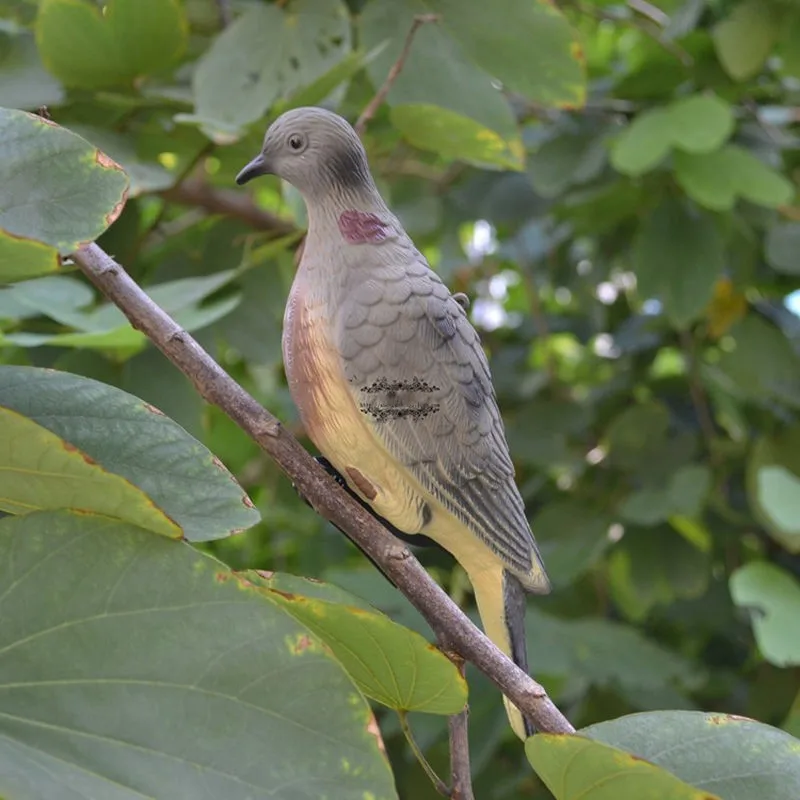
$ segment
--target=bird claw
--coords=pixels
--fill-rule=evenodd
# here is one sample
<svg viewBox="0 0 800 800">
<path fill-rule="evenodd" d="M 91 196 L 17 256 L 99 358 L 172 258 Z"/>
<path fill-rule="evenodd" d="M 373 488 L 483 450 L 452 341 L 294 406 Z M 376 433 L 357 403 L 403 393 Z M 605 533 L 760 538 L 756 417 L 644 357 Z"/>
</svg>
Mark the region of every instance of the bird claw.
<svg viewBox="0 0 800 800">
<path fill-rule="evenodd" d="M 352 494 L 345 480 L 342 476 L 331 464 L 324 456 L 315 456 L 314 460 L 323 467 L 330 476 L 343 488 L 351 494 Z M 293 481 L 292 487 L 303 502 L 310 507 L 314 508 L 309 501 L 302 493 Z"/>
</svg>

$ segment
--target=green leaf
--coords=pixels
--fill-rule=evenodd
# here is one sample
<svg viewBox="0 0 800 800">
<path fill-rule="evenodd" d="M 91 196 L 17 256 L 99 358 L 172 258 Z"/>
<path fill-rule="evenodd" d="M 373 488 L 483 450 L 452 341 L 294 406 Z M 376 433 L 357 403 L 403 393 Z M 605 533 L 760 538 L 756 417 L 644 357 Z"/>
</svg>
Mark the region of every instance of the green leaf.
<svg viewBox="0 0 800 800">
<path fill-rule="evenodd" d="M 12 258 L 12 237 L 31 240 L 48 245 L 62 254 L 72 253 L 81 243 L 94 240 L 119 216 L 125 201 L 128 181 L 121 167 L 77 135 L 42 118 L 26 112 L 0 109 L 0 233 L 5 257 Z M 40 273 L 45 260 L 44 253 L 32 258 L 31 246 L 23 243 L 19 258 Z M 19 279 L 19 267 L 9 271 Z M 57 254 L 48 255 L 51 264 Z"/>
<path fill-rule="evenodd" d="M 666 525 L 646 530 L 628 529 L 623 538 L 612 550 L 608 563 L 609 588 L 612 598 L 627 619 L 640 622 L 646 619 L 657 605 L 668 607 L 679 599 L 701 598 L 708 589 L 711 570 L 708 554 Z"/>
<path fill-rule="evenodd" d="M 650 171 L 666 157 L 672 145 L 668 110 L 661 108 L 645 112 L 637 116 L 634 120 L 616 140 L 611 149 L 610 160 L 616 170 L 626 175 L 637 176 Z"/>
<path fill-rule="evenodd" d="M 319 797 L 321 791 L 338 800 L 392 800 L 398 796 L 377 726 L 367 703 L 323 645 L 280 608 L 217 561 L 189 547 L 107 519 L 60 512 L 0 520 L 0 619 L 0 767 L 4 795 L 59 800 L 66 796 L 135 800 L 139 798 L 224 798 L 230 800 Z"/>
<path fill-rule="evenodd" d="M 147 161 L 139 157 L 136 151 L 136 142 L 129 137 L 106 129 L 81 125 L 74 125 L 72 130 L 105 153 L 124 169 L 130 180 L 129 197 L 135 197 L 147 192 L 156 192 L 171 187 L 175 181 L 175 177 L 166 169 L 156 162 Z"/>
<path fill-rule="evenodd" d="M 58 448 L 63 450 L 65 441 L 85 455 L 97 470 L 142 492 L 168 517 L 171 532 L 176 524 L 189 541 L 203 541 L 220 538 L 252 526 L 259 520 L 259 514 L 234 478 L 216 457 L 178 425 L 151 406 L 125 392 L 98 382 L 66 373 L 27 367 L 0 367 L 0 406 L 11 409 L 50 431 L 59 441 Z M 76 503 L 70 506 L 100 511 L 96 506 Z M 100 495 L 102 490 L 90 486 L 91 492 Z M 144 526 L 135 519 L 125 516 L 128 521 Z"/>
<path fill-rule="evenodd" d="M 325 597 L 320 597 L 324 586 L 295 578 L 292 590 L 267 588 L 270 597 L 324 642 L 364 694 L 393 709 L 446 715 L 457 714 L 464 708 L 467 698 L 467 686 L 454 664 L 440 651 L 415 632 L 396 623 L 380 613 L 340 599 L 341 590 Z M 255 584 L 270 587 L 272 579 L 267 578 Z"/>
<path fill-rule="evenodd" d="M 568 584 L 597 563 L 611 543 L 607 533 L 612 519 L 592 507 L 582 504 L 576 499 L 551 502 L 533 520 L 532 525 L 551 580 L 556 587 Z"/>
<path fill-rule="evenodd" d="M 666 770 L 620 749 L 577 735 L 551 734 L 539 734 L 528 739 L 525 744 L 526 755 L 534 768 L 557 800 L 616 800 L 620 798 L 636 798 L 640 800 L 719 800 L 718 796 L 708 794 L 682 781 Z"/>
<path fill-rule="evenodd" d="M 784 20 L 781 26 L 780 41 L 778 42 L 777 53 L 781 60 L 781 71 L 785 74 L 796 78 L 800 78 L 800 13 L 795 12 L 788 20 Z"/>
<path fill-rule="evenodd" d="M 700 514 L 711 485 L 711 473 L 707 465 L 693 464 L 679 468 L 670 478 L 666 486 L 648 487 L 635 491 L 627 497 L 620 508 L 621 515 L 629 521 L 646 526 L 651 526 L 664 521 L 673 516 L 695 517 Z"/>
<path fill-rule="evenodd" d="M 19 413 L 0 404 L 0 470 L 3 474 L 3 493 L 0 499 L 0 509 L 10 514 L 26 514 L 37 510 L 67 508 L 96 513 L 130 522 L 165 536 L 180 538 L 181 531 L 147 495 L 127 480 L 106 470 L 74 445 Z M 2 374 L 13 367 L 1 367 Z"/>
<path fill-rule="evenodd" d="M 359 18 L 360 38 L 369 49 L 388 40 L 387 49 L 368 66 L 368 73 L 375 87 L 382 85 L 389 71 L 400 55 L 416 15 L 438 14 L 438 21 L 422 25 L 416 32 L 408 56 L 387 97 L 390 106 L 427 106 L 467 117 L 510 143 L 518 139 L 514 115 L 496 83 L 501 82 L 509 89 L 535 102 L 573 107 L 584 103 L 585 85 L 578 44 L 571 29 L 554 5 L 540 0 L 502 0 L 500 6 L 488 6 L 480 0 L 399 0 L 391 3 L 368 3 Z M 512 26 L 518 36 L 509 38 L 506 33 Z"/>
<path fill-rule="evenodd" d="M 754 76 L 761 70 L 778 36 L 780 29 L 770 7 L 759 0 L 747 0 L 734 6 L 730 14 L 713 28 L 712 37 L 717 55 L 725 70 L 734 80 L 743 81 Z"/>
<path fill-rule="evenodd" d="M 416 32 L 409 53 L 402 70 L 386 96 L 390 107 L 407 105 L 433 107 L 466 117 L 509 141 L 519 138 L 516 121 L 509 104 L 492 81 L 492 77 L 470 60 L 450 30 L 440 22 L 423 24 Z M 401 53 L 415 16 L 433 11 L 423 0 L 397 0 L 391 4 L 374 2 L 366 5 L 358 21 L 360 35 L 365 47 L 374 48 L 385 44 L 384 49 L 366 68 L 373 85 L 380 86 Z"/>
<path fill-rule="evenodd" d="M 791 406 L 800 408 L 800 357 L 782 331 L 756 313 L 749 313 L 729 330 L 736 347 L 722 352 L 717 365 L 724 378 L 738 393 L 759 404 L 763 404 L 771 399 L 776 399 Z"/>
<path fill-rule="evenodd" d="M 729 211 L 733 206 L 738 196 L 759 205 L 775 208 L 790 202 L 794 196 L 794 187 L 783 175 L 765 164 L 748 151 L 734 145 L 728 145 L 720 150 L 703 155 L 675 153 L 675 177 L 688 195 L 702 205 L 715 211 Z"/>
<path fill-rule="evenodd" d="M 695 95 L 675 102 L 668 109 L 672 143 L 677 147 L 689 153 L 709 153 L 719 148 L 728 140 L 734 129 L 734 116 L 730 105 L 715 95 Z"/>
<path fill-rule="evenodd" d="M 575 135 L 561 134 L 542 145 L 528 159 L 527 174 L 536 192 L 543 197 L 554 197 L 560 194 L 569 186 L 588 182 L 598 176 L 606 164 L 607 152 L 603 135 Z"/>
<path fill-rule="evenodd" d="M 740 716 L 690 711 L 659 711 L 630 715 L 584 728 L 582 733 L 595 739 L 625 750 L 658 765 L 702 790 L 715 792 L 725 800 L 752 800 L 757 797 L 772 800 L 795 800 L 800 794 L 800 742 L 779 729 Z"/>
<path fill-rule="evenodd" d="M 217 37 L 199 61 L 193 76 L 194 116 L 180 116 L 183 121 L 199 122 L 207 135 L 220 142 L 236 140 L 241 135 L 243 127 L 261 118 L 277 100 L 289 98 L 295 93 L 311 85 L 343 61 L 350 54 L 350 21 L 346 7 L 337 0 L 298 0 L 285 9 L 273 4 L 253 4 Z"/>
<path fill-rule="evenodd" d="M 748 563 L 734 572 L 729 581 L 731 594 L 735 604 L 749 613 L 758 647 L 765 659 L 776 666 L 787 667 L 800 664 L 800 585 L 791 574 L 776 566 L 762 561 Z"/>
<path fill-rule="evenodd" d="M 26 280 L 32 277 L 53 273 L 59 269 L 61 262 L 57 250 L 50 246 L 34 240 L 16 237 L 5 231 L 0 230 L 0 284 Z"/>
<path fill-rule="evenodd" d="M 683 328 L 702 315 L 713 296 L 714 284 L 722 271 L 724 263 L 723 242 L 712 219 L 701 212 L 692 210 L 684 203 L 668 198 L 644 222 L 634 243 L 632 260 L 640 296 L 644 299 L 654 297 L 661 299 L 667 315 L 676 327 Z"/>
<path fill-rule="evenodd" d="M 500 81 L 505 87 L 530 101 L 546 105 L 574 108 L 584 105 L 586 91 L 581 49 L 576 34 L 554 3 L 543 0 L 497 0 L 490 5 L 480 0 L 427 0 L 425 7 L 441 16 L 439 24 L 453 37 L 472 61 Z"/>
<path fill-rule="evenodd" d="M 692 679 L 694 672 L 692 665 L 681 656 L 648 639 L 631 626 L 603 619 L 562 619 L 540 611 L 529 604 L 526 616 L 526 631 L 538 671 L 545 675 L 563 675 L 575 680 L 601 687 L 613 687 L 629 692 L 656 692 L 676 682 L 686 682 Z M 625 659 L 619 659 L 619 653 L 625 653 Z"/>
<path fill-rule="evenodd" d="M 649 172 L 661 162 L 673 147 L 692 154 L 709 153 L 718 149 L 727 141 L 734 129 L 734 118 L 730 105 L 715 95 L 693 95 L 663 107 L 650 110 L 638 115 L 623 133 L 616 139 L 611 152 L 611 163 L 620 173 L 636 176 Z"/>
<path fill-rule="evenodd" d="M 522 171 L 525 167 L 524 152 L 521 139 L 505 140 L 497 133 L 462 115 L 436 106 L 418 105 L 402 105 L 391 108 L 392 123 L 411 144 L 422 149 L 431 150 L 447 158 L 460 159 L 480 166 Z"/>
<path fill-rule="evenodd" d="M 6 47 L 0 47 L 0 107 L 34 110 L 42 106 L 61 104 L 64 97 L 64 90 L 60 83 L 45 70 L 42 64 L 33 35 L 26 30 L 10 35 L 0 34 L 0 44 L 4 43 Z"/>
<path fill-rule="evenodd" d="M 776 224 L 770 227 L 767 232 L 765 247 L 765 256 L 768 263 L 778 272 L 791 275 L 800 275 L 800 223 L 794 222 Z"/>
<path fill-rule="evenodd" d="M 763 436 L 756 440 L 751 452 L 747 467 L 747 486 L 750 502 L 756 515 L 773 538 L 791 552 L 800 552 L 800 449 L 800 427 L 794 427 L 773 438 Z"/>
<path fill-rule="evenodd" d="M 43 60 L 48 69 L 67 86 L 94 89 L 132 83 L 139 78 L 161 72 L 174 64 L 187 45 L 188 26 L 181 4 L 176 0 L 111 0 L 101 9 L 87 0 L 42 0 L 36 23 L 36 40 Z"/>
</svg>

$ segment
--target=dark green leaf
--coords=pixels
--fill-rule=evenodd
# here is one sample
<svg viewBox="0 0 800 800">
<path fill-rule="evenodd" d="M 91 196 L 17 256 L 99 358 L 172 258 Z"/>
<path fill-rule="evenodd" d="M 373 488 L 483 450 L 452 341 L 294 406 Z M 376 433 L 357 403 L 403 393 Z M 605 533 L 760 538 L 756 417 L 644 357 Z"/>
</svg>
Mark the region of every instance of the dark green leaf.
<svg viewBox="0 0 800 800">
<path fill-rule="evenodd" d="M 578 735 L 540 734 L 527 739 L 525 748 L 529 761 L 557 800 L 635 800 L 721 800 L 715 795 L 711 795 L 685 783 L 666 770 L 624 751 Z"/>
<path fill-rule="evenodd" d="M 662 300 L 667 314 L 677 327 L 684 327 L 700 316 L 712 298 L 714 284 L 722 272 L 724 261 L 723 241 L 712 220 L 701 212 L 690 209 L 684 204 L 667 198 L 644 223 L 634 245 L 633 264 L 637 278 L 638 289 L 642 298 L 654 297 Z"/>
<path fill-rule="evenodd" d="M 63 458 L 82 459 L 76 448 L 90 461 L 86 468 L 109 474 L 121 483 L 130 483 L 131 489 L 146 495 L 170 527 L 178 526 L 187 539 L 197 541 L 219 538 L 255 524 L 259 517 L 251 502 L 222 464 L 201 444 L 155 408 L 124 392 L 97 382 L 64 373 L 23 367 L 0 367 L 0 406 L 30 418 L 29 425 L 41 425 L 52 438 L 65 441 Z M 55 507 L 99 508 L 85 502 L 58 502 Z M 101 488 L 86 490 L 104 497 Z M 112 516 L 121 516 L 122 512 L 106 511 Z M 28 453 L 26 444 L 17 454 Z M 141 525 L 137 520 L 122 516 Z"/>
<path fill-rule="evenodd" d="M 133 800 L 139 798 L 219 797 L 228 800 L 265 800 L 279 796 L 292 800 L 318 796 L 321 785 L 332 798 L 362 800 L 368 792 L 378 800 L 396 798 L 393 780 L 369 706 L 322 644 L 262 594 L 234 576 L 223 564 L 189 547 L 107 519 L 61 512 L 34 514 L 0 521 L 0 567 L 5 591 L 0 602 L 0 685 L 0 773 L 8 796 L 61 800 L 66 796 Z"/>
<path fill-rule="evenodd" d="M 800 742 L 782 731 L 743 717 L 687 711 L 659 711 L 632 715 L 585 728 L 582 733 L 595 739 L 625 750 L 669 770 L 683 780 L 707 792 L 712 791 L 725 800 L 752 800 L 757 797 L 773 800 L 794 800 L 800 792 Z"/>
<path fill-rule="evenodd" d="M 771 663 L 781 667 L 800 665 L 800 583 L 789 573 L 772 564 L 760 561 L 750 563 L 734 572 L 730 579 L 730 589 L 734 603 L 749 613 L 759 649 L 764 657 Z"/>
</svg>

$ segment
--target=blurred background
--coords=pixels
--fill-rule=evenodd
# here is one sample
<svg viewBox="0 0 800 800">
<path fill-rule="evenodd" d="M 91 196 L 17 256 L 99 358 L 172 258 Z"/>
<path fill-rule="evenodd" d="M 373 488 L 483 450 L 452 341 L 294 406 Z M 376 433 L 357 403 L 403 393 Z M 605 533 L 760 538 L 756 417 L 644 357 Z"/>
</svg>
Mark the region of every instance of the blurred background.
<svg viewBox="0 0 800 800">
<path fill-rule="evenodd" d="M 528 603 L 530 667 L 576 727 L 636 711 L 669 708 L 715 710 L 747 715 L 800 735 L 800 176 L 800 3 L 795 0 L 560 0 L 349 0 L 230 1 L 226 0 L 0 0 L 0 105 L 37 112 L 79 133 L 124 166 L 132 181 L 126 209 L 99 242 L 252 393 L 299 437 L 304 436 L 286 389 L 280 354 L 281 319 L 306 218 L 300 198 L 272 177 L 238 190 L 233 177 L 258 150 L 267 123 L 288 107 L 320 103 L 356 121 L 399 58 L 416 13 L 440 14 L 417 29 L 399 76 L 366 128 L 364 139 L 380 189 L 451 291 L 465 291 L 488 353 L 523 496 L 555 590 Z M 246 533 L 206 546 L 229 565 L 283 571 L 333 581 L 429 637 L 423 621 L 346 540 L 300 501 L 282 473 L 222 414 L 203 403 L 186 380 L 99 298 L 81 275 L 70 269 L 0 288 L 0 363 L 55 367 L 121 387 L 161 408 L 216 453 L 250 493 L 264 520 Z M 495 688 L 470 669 L 471 735 L 477 797 L 533 797 L 536 781 L 509 729 Z M 407 747 L 392 713 L 377 709 L 402 797 L 436 796 Z M 473 598 L 465 575 L 446 553 L 428 548 L 417 553 L 439 582 L 474 616 Z M 417 715 L 411 724 L 430 761 L 447 772 L 446 718 Z"/>
</svg>

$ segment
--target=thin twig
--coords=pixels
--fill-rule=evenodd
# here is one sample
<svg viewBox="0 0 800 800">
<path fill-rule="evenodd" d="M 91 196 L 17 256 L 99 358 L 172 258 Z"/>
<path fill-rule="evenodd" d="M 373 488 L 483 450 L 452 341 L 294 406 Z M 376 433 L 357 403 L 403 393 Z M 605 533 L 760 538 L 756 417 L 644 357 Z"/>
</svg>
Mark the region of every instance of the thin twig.
<svg viewBox="0 0 800 800">
<path fill-rule="evenodd" d="M 397 59 L 390 69 L 384 82 L 375 95 L 362 112 L 355 124 L 354 128 L 358 135 L 362 135 L 367 124 L 373 117 L 385 99 L 402 70 L 409 54 L 413 39 L 419 27 L 427 23 L 437 22 L 440 18 L 438 14 L 424 14 L 415 16 L 400 53 Z"/>
<path fill-rule="evenodd" d="M 441 779 L 427 760 L 424 754 L 417 744 L 409 725 L 406 711 L 401 710 L 397 711 L 401 729 L 413 753 L 423 770 L 431 781 L 434 787 L 438 793 L 445 797 L 451 797 L 451 793 L 446 783 Z"/>
<path fill-rule="evenodd" d="M 224 28 L 231 24 L 233 17 L 230 0 L 216 0 L 218 15 L 221 27 Z"/>
<path fill-rule="evenodd" d="M 633 16 L 623 15 L 595 7 L 589 4 L 585 4 L 579 0 L 569 0 L 568 3 L 579 12 L 592 17 L 600 21 L 607 21 L 628 25 L 638 30 L 651 38 L 666 51 L 675 57 L 685 66 L 690 66 L 695 62 L 690 53 L 674 42 L 664 37 L 661 25 L 655 22 L 652 13 L 645 13 L 645 6 L 654 9 L 649 3 L 631 1 L 628 5 L 631 10 L 637 11 L 644 17 L 643 19 Z M 666 24 L 670 23 L 665 14 L 661 19 L 666 19 Z"/>
<path fill-rule="evenodd" d="M 171 188 L 161 192 L 160 196 L 169 202 L 202 208 L 211 213 L 221 214 L 239 218 L 259 230 L 269 231 L 277 235 L 287 235 L 297 230 L 293 224 L 257 206 L 247 194 L 213 187 L 200 179 L 193 178 L 184 181 Z"/>
<path fill-rule="evenodd" d="M 474 800 L 471 778 L 468 726 L 469 706 L 465 707 L 459 714 L 450 716 L 448 722 L 450 752 L 451 782 L 450 796 L 452 800 Z M 465 672 L 463 660 L 455 658 L 449 654 L 463 677 Z"/>
<path fill-rule="evenodd" d="M 317 512 L 344 531 L 355 544 L 373 560 L 422 615 L 440 640 L 448 642 L 451 649 L 480 670 L 530 719 L 540 732 L 571 733 L 574 729 L 549 698 L 544 688 L 519 668 L 489 640 L 435 582 L 408 549 L 397 540 L 366 510 L 347 494 L 280 423 L 222 369 L 200 345 L 145 294 L 120 265 L 95 244 L 87 244 L 71 256 L 84 273 L 108 299 L 120 308 L 135 329 L 142 331 L 193 384 L 204 399 L 222 410 L 278 464 Z"/>
<path fill-rule="evenodd" d="M 645 17 L 652 22 L 662 28 L 666 28 L 670 22 L 669 16 L 663 11 L 645 0 L 628 0 L 627 4 L 629 8 Z"/>
<path fill-rule="evenodd" d="M 716 437 L 715 428 L 708 401 L 702 382 L 700 372 L 700 366 L 693 337 L 690 332 L 683 330 L 680 334 L 680 339 L 687 362 L 687 376 L 690 396 L 709 455 L 712 466 L 716 459 L 713 443 Z"/>
</svg>

